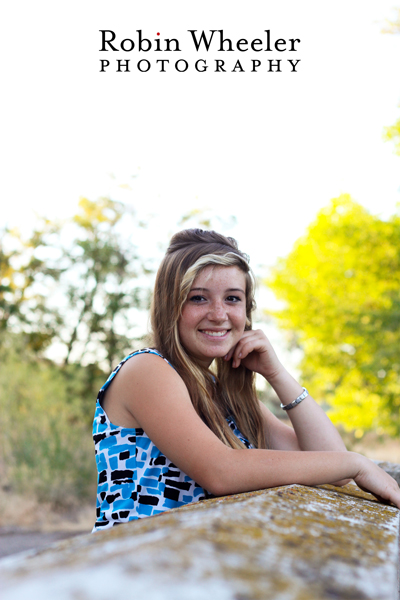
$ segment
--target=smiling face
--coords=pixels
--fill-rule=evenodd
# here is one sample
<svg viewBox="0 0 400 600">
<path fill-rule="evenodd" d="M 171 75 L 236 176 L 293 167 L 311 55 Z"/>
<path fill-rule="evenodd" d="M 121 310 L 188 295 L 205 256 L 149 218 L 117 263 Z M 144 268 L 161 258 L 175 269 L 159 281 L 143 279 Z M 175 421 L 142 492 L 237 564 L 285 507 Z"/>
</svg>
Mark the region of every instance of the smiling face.
<svg viewBox="0 0 400 600">
<path fill-rule="evenodd" d="M 246 278 L 244 272 L 235 266 L 229 267 L 217 267 L 209 266 L 200 271 L 192 285 L 178 322 L 178 331 L 181 342 L 189 355 L 201 365 L 208 367 L 214 358 L 225 356 L 234 345 L 239 341 L 243 334 L 246 321 Z"/>
</svg>

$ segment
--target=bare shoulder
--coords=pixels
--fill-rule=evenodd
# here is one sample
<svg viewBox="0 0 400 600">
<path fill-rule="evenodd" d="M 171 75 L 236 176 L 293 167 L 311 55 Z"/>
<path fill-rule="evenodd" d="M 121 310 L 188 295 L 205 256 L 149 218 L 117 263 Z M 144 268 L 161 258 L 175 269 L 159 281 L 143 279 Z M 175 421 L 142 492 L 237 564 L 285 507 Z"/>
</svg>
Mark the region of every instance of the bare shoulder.
<svg viewBox="0 0 400 600">
<path fill-rule="evenodd" d="M 174 368 L 158 355 L 143 353 L 132 357 L 123 364 L 115 379 L 110 385 L 105 398 L 104 408 L 110 419 L 114 424 L 125 427 L 141 428 L 156 447 L 181 470 L 207 489 L 214 490 L 214 479 L 219 482 L 221 473 L 216 468 L 216 474 L 210 469 L 210 465 L 217 465 L 220 458 L 232 452 L 206 425 L 195 411 L 185 384 Z"/>
<path fill-rule="evenodd" d="M 106 393 L 103 403 L 103 407 L 111 421 L 115 424 L 126 427 L 143 427 L 140 416 L 148 407 L 155 407 L 161 399 L 167 400 L 169 395 L 176 395 L 184 401 L 190 402 L 190 398 L 183 380 L 172 366 L 162 357 L 153 353 L 141 353 L 133 356 L 124 363 L 112 381 Z"/>
<path fill-rule="evenodd" d="M 177 372 L 167 360 L 158 354 L 148 352 L 144 352 L 133 356 L 122 366 L 116 378 L 120 386 L 128 385 L 137 387 L 142 385 L 153 387 L 161 382 L 165 385 L 182 385 L 186 388 L 181 378 Z"/>
</svg>

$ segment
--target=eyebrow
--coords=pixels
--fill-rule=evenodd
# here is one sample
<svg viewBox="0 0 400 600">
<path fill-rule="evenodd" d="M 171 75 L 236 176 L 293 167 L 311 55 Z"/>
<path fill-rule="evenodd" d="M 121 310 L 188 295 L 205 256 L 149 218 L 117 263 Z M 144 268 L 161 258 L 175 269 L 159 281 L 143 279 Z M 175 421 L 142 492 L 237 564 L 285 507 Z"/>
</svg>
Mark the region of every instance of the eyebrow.
<svg viewBox="0 0 400 600">
<path fill-rule="evenodd" d="M 243 289 L 239 288 L 230 288 L 226 290 L 225 289 L 225 293 L 230 292 L 242 292 L 245 296 L 245 292 Z M 197 287 L 195 288 L 191 288 L 190 292 L 195 291 L 204 291 L 208 292 L 211 291 L 207 288 L 203 287 Z"/>
</svg>

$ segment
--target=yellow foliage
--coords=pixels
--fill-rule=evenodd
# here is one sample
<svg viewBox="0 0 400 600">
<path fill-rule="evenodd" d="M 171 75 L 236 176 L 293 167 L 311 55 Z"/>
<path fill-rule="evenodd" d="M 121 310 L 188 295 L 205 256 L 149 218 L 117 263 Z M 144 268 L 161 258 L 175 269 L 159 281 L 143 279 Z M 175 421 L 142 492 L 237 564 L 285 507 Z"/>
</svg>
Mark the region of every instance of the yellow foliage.
<svg viewBox="0 0 400 600">
<path fill-rule="evenodd" d="M 387 127 L 384 128 L 384 139 L 387 141 L 394 141 L 396 153 L 400 155 L 400 118 L 394 125 Z"/>
<path fill-rule="evenodd" d="M 92 201 L 82 196 L 79 201 L 79 208 L 81 209 L 81 213 L 74 216 L 73 221 L 88 230 L 93 230 L 101 223 L 108 223 L 112 225 L 116 224 L 121 219 L 123 215 L 120 205 L 108 198 L 104 197 L 100 198 L 95 201 Z"/>
<path fill-rule="evenodd" d="M 400 381 L 398 349 L 400 345 L 400 256 L 398 251 L 400 238 L 400 219 L 397 214 L 387 221 L 381 220 L 353 201 L 349 195 L 343 195 L 332 200 L 330 204 L 320 212 L 303 237 L 298 240 L 290 254 L 278 262 L 267 282 L 279 298 L 285 301 L 285 308 L 275 313 L 283 327 L 292 331 L 304 352 L 302 367 L 305 385 L 310 387 L 314 395 L 330 407 L 329 413 L 333 420 L 349 429 L 367 430 L 380 427 L 393 434 L 400 430 L 397 400 L 400 396 Z"/>
</svg>

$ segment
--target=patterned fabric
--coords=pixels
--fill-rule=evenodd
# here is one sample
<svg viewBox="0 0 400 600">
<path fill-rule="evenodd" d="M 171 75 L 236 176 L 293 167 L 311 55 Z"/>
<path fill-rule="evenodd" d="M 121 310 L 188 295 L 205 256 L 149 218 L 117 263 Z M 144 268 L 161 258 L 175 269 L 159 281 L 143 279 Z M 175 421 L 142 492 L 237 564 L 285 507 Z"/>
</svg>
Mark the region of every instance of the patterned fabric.
<svg viewBox="0 0 400 600">
<path fill-rule="evenodd" d="M 93 531 L 109 528 L 116 524 L 158 514 L 167 510 L 212 496 L 192 479 L 176 467 L 153 443 L 141 428 L 126 428 L 117 426 L 111 423 L 101 404 L 105 391 L 125 362 L 133 356 L 143 353 L 155 354 L 168 361 L 153 349 L 146 348 L 129 355 L 115 368 L 99 392 L 97 399 L 93 428 L 93 435 L 98 473 L 98 483 L 96 513 L 97 519 Z M 237 428 L 234 418 L 230 416 L 227 421 L 235 435 L 249 448 L 254 448 Z"/>
</svg>

